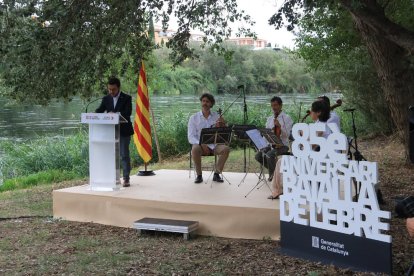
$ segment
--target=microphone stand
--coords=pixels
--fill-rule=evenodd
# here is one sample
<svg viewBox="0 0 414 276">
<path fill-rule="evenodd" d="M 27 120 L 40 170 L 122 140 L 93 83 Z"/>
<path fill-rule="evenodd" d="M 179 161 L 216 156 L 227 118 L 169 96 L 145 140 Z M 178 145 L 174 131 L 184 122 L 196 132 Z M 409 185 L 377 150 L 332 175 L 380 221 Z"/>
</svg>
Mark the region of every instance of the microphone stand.
<svg viewBox="0 0 414 276">
<path fill-rule="evenodd" d="M 343 110 L 346 112 L 350 112 L 351 114 L 352 119 L 353 139 L 351 138 L 348 142 L 349 147 L 348 150 L 348 155 L 350 160 L 362 161 L 362 160 L 366 161 L 366 160 L 359 151 L 358 149 L 357 138 L 355 120 L 354 111 L 356 110 L 353 108 L 351 109 L 347 109 Z M 358 200 L 359 192 L 360 187 L 358 187 L 358 182 L 353 178 L 354 185 L 355 191 L 355 198 L 356 202 Z M 354 149 L 354 153 L 353 153 L 351 149 Z M 354 141 L 355 147 L 353 144 Z"/>
<path fill-rule="evenodd" d="M 358 149 L 357 137 L 355 120 L 354 111 L 357 110 L 353 108 L 351 109 L 347 109 L 343 110 L 346 112 L 350 112 L 351 113 L 352 121 L 352 127 L 353 131 L 354 139 L 350 139 L 351 140 L 347 143 L 349 144 L 348 155 L 350 160 L 354 160 L 359 162 L 362 161 L 367 161 L 367 160 L 361 153 Z M 376 190 L 377 199 L 379 204 L 383 205 L 386 203 L 383 197 L 381 190 L 378 187 Z M 360 185 L 358 188 L 358 184 L 357 181 L 353 178 L 354 185 L 356 194 L 355 197 L 355 201 L 357 201 L 359 196 L 360 189 Z M 354 149 L 354 153 L 352 153 L 351 148 Z M 355 145 L 352 144 L 353 140 Z"/>
<path fill-rule="evenodd" d="M 95 99 L 91 101 L 87 104 L 85 109 L 85 113 L 88 113 L 88 108 L 90 104 L 95 102 L 103 98 L 98 98 L 96 99 Z"/>
<path fill-rule="evenodd" d="M 246 125 L 248 120 L 248 114 L 247 109 L 246 96 L 245 92 L 244 85 L 240 85 L 238 88 L 243 94 L 243 110 L 244 114 L 243 119 L 243 124 Z M 244 161 L 244 172 L 247 173 L 247 168 L 246 151 L 246 143 L 243 143 Z"/>
<path fill-rule="evenodd" d="M 245 92 L 244 85 L 242 85 L 238 87 L 241 88 L 243 95 L 243 109 L 244 113 L 243 122 L 246 126 L 248 119 L 248 114 L 247 109 L 246 96 Z"/>
<path fill-rule="evenodd" d="M 224 115 L 235 102 L 243 95 L 243 114 L 244 112 L 243 119 L 243 124 L 246 125 L 248 120 L 247 105 L 246 100 L 246 96 L 245 92 L 244 85 L 240 85 L 236 88 L 238 88 L 239 93 L 235 100 L 222 112 L 222 115 Z M 243 145 L 244 155 L 244 171 L 246 174 L 247 170 L 246 151 L 246 144 Z"/>
<path fill-rule="evenodd" d="M 352 159 L 353 159 L 357 161 L 367 161 L 367 159 L 362 155 L 358 149 L 357 138 L 356 128 L 355 119 L 354 113 L 355 109 L 349 109 L 349 112 L 351 112 L 352 122 L 352 126 L 354 138 L 355 146 L 352 143 L 352 139 L 349 143 L 349 150 L 348 154 L 351 160 Z M 352 153 L 350 149 L 352 148 L 355 150 L 353 154 Z"/>
</svg>

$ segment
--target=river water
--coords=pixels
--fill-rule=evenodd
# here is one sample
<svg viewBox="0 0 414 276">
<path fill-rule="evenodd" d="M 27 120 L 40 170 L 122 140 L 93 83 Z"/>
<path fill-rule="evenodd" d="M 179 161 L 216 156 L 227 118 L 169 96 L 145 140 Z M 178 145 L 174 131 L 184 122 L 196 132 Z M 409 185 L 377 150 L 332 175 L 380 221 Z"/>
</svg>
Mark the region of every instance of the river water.
<svg viewBox="0 0 414 276">
<path fill-rule="evenodd" d="M 80 114 L 85 111 L 86 103 L 78 97 L 68 103 L 64 103 L 56 101 L 45 107 L 40 105 L 20 104 L 14 103 L 4 98 L 0 100 L 0 140 L 24 140 L 47 136 L 69 135 L 76 130 L 81 127 L 80 120 Z M 197 112 L 200 108 L 198 96 L 181 95 L 179 96 L 151 96 L 151 106 L 156 117 L 174 115 L 174 111 L 179 109 L 185 112 Z M 302 103 L 306 106 L 314 100 L 314 96 L 299 94 L 281 95 L 285 105 L 296 103 Z M 271 110 L 268 105 L 271 96 L 267 95 L 246 96 L 247 106 L 254 105 L 263 105 L 267 112 Z M 225 107 L 231 104 L 239 95 L 216 96 L 216 103 L 223 103 Z M 100 102 L 99 100 L 90 104 L 88 108 L 88 112 L 93 112 Z M 241 96 L 232 106 L 243 106 L 243 100 Z M 339 97 L 333 94 L 331 94 L 332 99 Z"/>
</svg>

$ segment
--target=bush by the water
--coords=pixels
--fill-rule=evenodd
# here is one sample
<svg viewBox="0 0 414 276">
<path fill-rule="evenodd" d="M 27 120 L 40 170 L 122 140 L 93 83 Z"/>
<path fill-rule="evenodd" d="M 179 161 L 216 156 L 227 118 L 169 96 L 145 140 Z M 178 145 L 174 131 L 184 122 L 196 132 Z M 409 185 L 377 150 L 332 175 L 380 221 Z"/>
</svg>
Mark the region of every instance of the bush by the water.
<svg viewBox="0 0 414 276">
<path fill-rule="evenodd" d="M 60 137 L 45 137 L 23 142 L 14 142 L 8 141 L 2 142 L 2 157 L 0 167 L 4 180 L 28 175 L 40 172 L 53 170 L 73 172 L 81 176 L 87 175 L 88 169 L 88 143 L 87 134 L 83 129 L 77 133 L 68 137 L 58 136 Z"/>
</svg>

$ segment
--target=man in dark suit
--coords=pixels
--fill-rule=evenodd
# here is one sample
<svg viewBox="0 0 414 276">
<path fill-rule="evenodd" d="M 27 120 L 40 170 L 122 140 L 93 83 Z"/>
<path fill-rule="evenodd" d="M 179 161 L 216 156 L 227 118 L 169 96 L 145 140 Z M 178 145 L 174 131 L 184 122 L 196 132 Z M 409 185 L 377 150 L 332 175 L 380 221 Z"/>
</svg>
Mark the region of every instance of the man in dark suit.
<svg viewBox="0 0 414 276">
<path fill-rule="evenodd" d="M 132 97 L 120 91 L 121 84 L 119 79 L 115 77 L 110 77 L 107 85 L 108 91 L 108 95 L 103 97 L 100 106 L 96 109 L 95 113 L 101 113 L 105 112 L 112 113 L 116 113 L 118 112 L 129 122 L 120 124 L 120 154 L 122 163 L 123 173 L 123 187 L 130 187 L 129 176 L 131 168 L 129 150 L 129 146 L 131 137 L 134 133 L 130 117 L 132 110 Z"/>
</svg>

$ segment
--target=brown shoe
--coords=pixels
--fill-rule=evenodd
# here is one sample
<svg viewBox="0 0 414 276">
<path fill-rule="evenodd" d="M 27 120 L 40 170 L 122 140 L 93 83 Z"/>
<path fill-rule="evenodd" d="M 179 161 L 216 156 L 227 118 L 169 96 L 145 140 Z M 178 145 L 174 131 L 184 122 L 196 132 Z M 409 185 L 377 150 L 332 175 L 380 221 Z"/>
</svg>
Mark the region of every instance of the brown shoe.
<svg viewBox="0 0 414 276">
<path fill-rule="evenodd" d="M 130 183 L 129 180 L 124 180 L 123 187 L 130 187 Z"/>
</svg>

